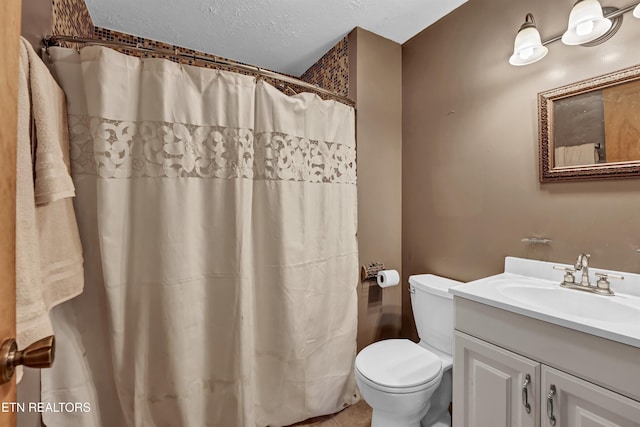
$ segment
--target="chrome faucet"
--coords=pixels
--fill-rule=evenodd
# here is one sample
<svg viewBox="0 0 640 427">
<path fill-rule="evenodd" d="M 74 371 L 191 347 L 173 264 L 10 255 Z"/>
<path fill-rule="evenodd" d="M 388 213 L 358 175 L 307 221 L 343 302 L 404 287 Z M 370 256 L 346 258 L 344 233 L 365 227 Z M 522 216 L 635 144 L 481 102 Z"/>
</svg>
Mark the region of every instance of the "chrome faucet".
<svg viewBox="0 0 640 427">
<path fill-rule="evenodd" d="M 582 253 L 579 254 L 574 268 L 563 266 L 554 266 L 553 269 L 564 271 L 564 278 L 560 286 L 566 288 L 591 292 L 603 295 L 613 296 L 614 293 L 610 286 L 609 278 L 624 280 L 623 276 L 611 273 L 597 272 L 595 273 L 598 278 L 596 285 L 591 285 L 589 277 L 589 254 Z M 582 276 L 579 284 L 575 282 L 574 273 L 579 270 L 582 270 Z"/>
<path fill-rule="evenodd" d="M 580 284 L 581 286 L 590 287 L 591 285 L 589 277 L 589 267 L 588 262 L 590 254 L 582 253 L 578 255 L 577 260 L 575 266 L 575 271 L 582 271 L 582 275 Z"/>
</svg>

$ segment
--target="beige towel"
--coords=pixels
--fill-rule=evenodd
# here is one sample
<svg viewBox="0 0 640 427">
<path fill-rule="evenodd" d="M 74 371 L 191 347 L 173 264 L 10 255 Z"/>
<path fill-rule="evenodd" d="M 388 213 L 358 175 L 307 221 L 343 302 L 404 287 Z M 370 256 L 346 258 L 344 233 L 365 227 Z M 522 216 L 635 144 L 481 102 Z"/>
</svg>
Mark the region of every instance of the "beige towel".
<svg viewBox="0 0 640 427">
<path fill-rule="evenodd" d="M 22 42 L 20 49 L 19 86 L 18 97 L 18 129 L 16 183 L 16 291 L 17 339 L 19 348 L 23 348 L 32 342 L 44 336 L 52 334 L 51 325 L 46 315 L 46 308 L 40 287 L 41 279 L 35 204 L 31 149 L 30 127 L 31 121 L 29 87 L 29 63 L 27 50 Z"/>
<path fill-rule="evenodd" d="M 69 146 L 64 92 L 58 86 L 45 65 L 27 41 L 22 39 L 20 56 L 19 110 L 16 205 L 16 284 L 17 340 L 20 348 L 53 333 L 48 313 L 50 308 L 81 293 L 83 288 L 83 258 L 72 201 L 75 191 L 69 172 Z M 35 125 L 35 132 L 30 132 L 31 124 Z"/>
<path fill-rule="evenodd" d="M 587 165 L 592 165 L 597 163 L 599 159 L 599 155 L 594 143 L 588 143 L 575 146 L 559 147 L 555 148 L 554 153 L 554 167 L 565 167 Z"/>
<path fill-rule="evenodd" d="M 35 204 L 39 205 L 75 196 L 75 189 L 70 175 L 69 146 L 69 140 L 66 113 L 66 101 L 64 93 L 55 81 L 44 63 L 28 42 L 23 41 L 27 46 L 27 51 L 29 59 L 31 95 L 31 106 L 35 127 L 36 141 L 32 141 L 32 147 L 35 146 Z"/>
</svg>

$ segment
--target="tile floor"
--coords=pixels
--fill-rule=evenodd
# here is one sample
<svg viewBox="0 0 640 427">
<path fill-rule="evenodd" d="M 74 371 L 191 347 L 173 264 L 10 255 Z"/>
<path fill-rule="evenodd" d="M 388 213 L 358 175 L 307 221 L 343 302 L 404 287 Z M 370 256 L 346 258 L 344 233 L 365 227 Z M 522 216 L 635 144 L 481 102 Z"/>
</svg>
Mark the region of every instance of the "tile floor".
<svg viewBox="0 0 640 427">
<path fill-rule="evenodd" d="M 320 417 L 313 418 L 290 426 L 291 427 L 370 427 L 372 410 L 363 399 L 359 401 L 359 402 L 351 406 L 336 414 Z"/>
</svg>

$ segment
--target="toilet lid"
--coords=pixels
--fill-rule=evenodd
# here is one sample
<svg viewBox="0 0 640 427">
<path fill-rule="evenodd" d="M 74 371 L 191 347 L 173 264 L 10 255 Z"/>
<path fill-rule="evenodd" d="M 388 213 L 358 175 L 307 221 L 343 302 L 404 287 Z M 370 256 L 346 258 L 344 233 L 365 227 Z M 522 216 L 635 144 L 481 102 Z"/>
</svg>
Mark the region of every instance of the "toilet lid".
<svg viewBox="0 0 640 427">
<path fill-rule="evenodd" d="M 371 344 L 358 353 L 355 363 L 356 369 L 369 380 L 387 387 L 413 387 L 430 381 L 440 374 L 442 365 L 440 358 L 433 353 L 409 340 L 403 339 L 390 339 Z"/>
</svg>

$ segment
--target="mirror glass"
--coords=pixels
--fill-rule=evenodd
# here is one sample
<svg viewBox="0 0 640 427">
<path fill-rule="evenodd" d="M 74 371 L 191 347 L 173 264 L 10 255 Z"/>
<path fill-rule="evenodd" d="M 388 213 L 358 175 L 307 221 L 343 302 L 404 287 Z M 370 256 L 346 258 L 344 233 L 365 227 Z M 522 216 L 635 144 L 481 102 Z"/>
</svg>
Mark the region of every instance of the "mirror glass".
<svg viewBox="0 0 640 427">
<path fill-rule="evenodd" d="M 540 154 L 540 182 L 567 180 L 632 177 L 640 175 L 640 66 L 627 69 L 544 92 L 539 94 Z"/>
</svg>

